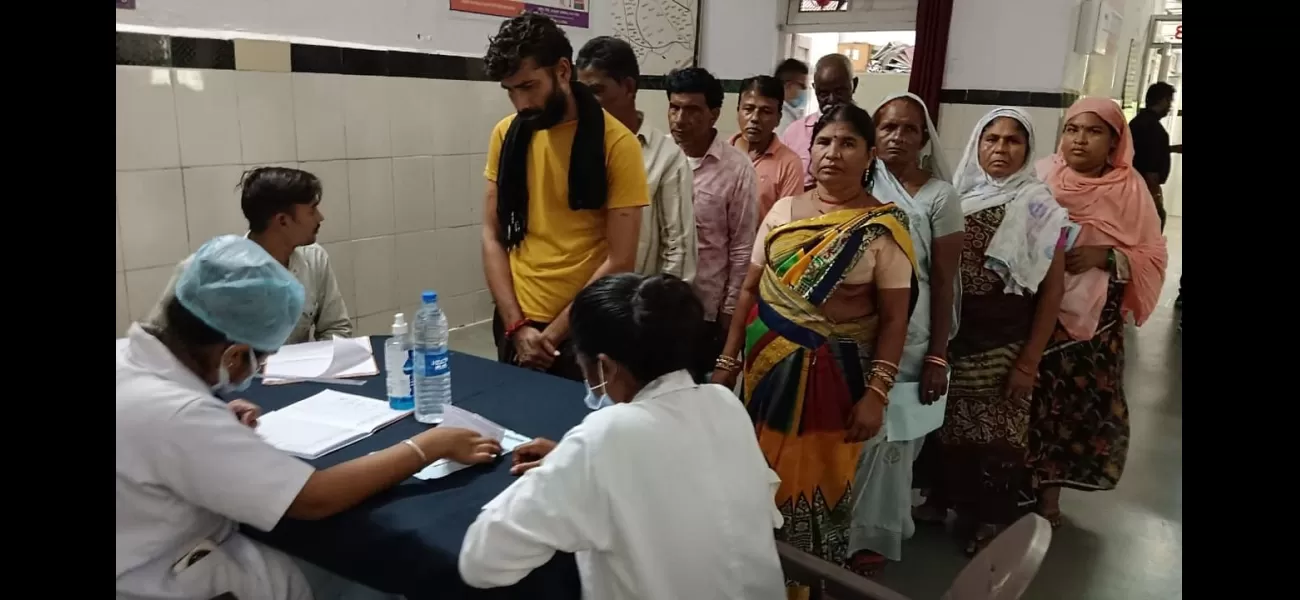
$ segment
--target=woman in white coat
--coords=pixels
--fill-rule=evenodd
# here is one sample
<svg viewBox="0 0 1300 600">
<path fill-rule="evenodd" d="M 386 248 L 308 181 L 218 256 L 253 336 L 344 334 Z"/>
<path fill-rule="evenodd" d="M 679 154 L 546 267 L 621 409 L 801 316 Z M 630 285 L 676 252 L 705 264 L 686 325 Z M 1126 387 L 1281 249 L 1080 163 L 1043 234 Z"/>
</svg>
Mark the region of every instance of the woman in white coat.
<svg viewBox="0 0 1300 600">
<path fill-rule="evenodd" d="M 702 306 L 689 285 L 673 276 L 621 274 L 596 280 L 576 296 L 571 311 L 573 339 L 588 388 L 587 405 L 596 410 L 557 443 L 539 439 L 514 449 L 518 480 L 487 504 L 466 535 L 459 561 L 461 575 L 470 586 L 485 588 L 512 585 L 560 551 L 575 552 L 585 598 L 654 600 L 703 599 L 781 600 L 786 596 L 773 532 L 783 524 L 773 499 L 779 482 L 760 452 L 747 411 L 730 390 L 718 385 L 696 385 L 689 372 L 697 330 L 702 324 Z"/>
<path fill-rule="evenodd" d="M 254 431 L 258 409 L 248 402 L 223 403 L 213 392 L 234 393 L 246 388 L 268 355 L 279 349 L 298 321 L 305 293 L 293 275 L 257 244 L 239 236 L 221 236 L 204 244 L 178 278 L 175 297 L 166 304 L 167 325 L 159 331 L 133 324 L 116 360 L 116 598 L 205 600 L 229 593 L 243 600 L 312 600 L 323 585 L 336 594 L 341 580 L 310 566 L 311 581 L 292 558 L 240 535 L 238 522 L 269 531 L 284 517 L 311 520 L 332 516 L 406 479 L 430 463 L 446 456 L 464 464 L 490 461 L 502 451 L 497 443 L 464 429 L 435 428 L 376 453 L 321 470 L 270 446 Z M 348 597 L 364 597 L 378 593 L 353 583 Z"/>
</svg>

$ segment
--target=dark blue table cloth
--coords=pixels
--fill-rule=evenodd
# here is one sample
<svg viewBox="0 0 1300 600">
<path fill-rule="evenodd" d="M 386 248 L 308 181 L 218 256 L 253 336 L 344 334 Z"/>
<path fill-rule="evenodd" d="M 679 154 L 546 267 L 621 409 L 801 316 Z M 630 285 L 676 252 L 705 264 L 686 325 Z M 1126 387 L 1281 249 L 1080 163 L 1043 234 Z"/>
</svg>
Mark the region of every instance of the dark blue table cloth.
<svg viewBox="0 0 1300 600">
<path fill-rule="evenodd" d="M 386 592 L 403 594 L 409 599 L 503 598 L 554 599 L 580 598 L 580 584 L 572 555 L 560 554 L 513 587 L 490 590 L 471 589 L 460 578 L 456 562 L 465 533 L 483 506 L 515 479 L 509 474 L 511 455 L 507 454 L 494 463 L 468 468 L 438 480 L 424 481 L 412 478 L 344 513 L 319 521 L 301 521 L 285 518 L 270 534 L 245 527 L 247 535 L 341 575 Z M 589 412 L 582 401 L 585 391 L 582 384 L 452 351 L 451 356 L 453 403 L 525 435 L 557 440 Z M 383 373 L 358 386 L 300 383 L 272 386 L 255 385 L 240 396 L 260 405 L 264 412 L 280 409 L 329 387 L 344 392 L 376 398 L 387 398 Z M 322 469 L 390 446 L 429 427 L 408 417 L 359 442 L 310 462 Z M 377 362 L 382 363 L 384 337 L 371 337 Z"/>
</svg>

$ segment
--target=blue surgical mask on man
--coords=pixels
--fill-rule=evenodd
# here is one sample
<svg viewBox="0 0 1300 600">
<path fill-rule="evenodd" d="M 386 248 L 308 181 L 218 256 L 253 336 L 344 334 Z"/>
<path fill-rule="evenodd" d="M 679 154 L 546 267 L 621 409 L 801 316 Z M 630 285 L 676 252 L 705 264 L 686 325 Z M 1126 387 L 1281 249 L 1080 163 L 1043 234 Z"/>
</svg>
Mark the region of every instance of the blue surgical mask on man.
<svg viewBox="0 0 1300 600">
<path fill-rule="evenodd" d="M 805 90 L 795 97 L 787 102 L 790 107 L 795 109 L 802 108 L 806 104 L 807 96 L 807 91 Z"/>
<path fill-rule="evenodd" d="M 586 406 L 593 411 L 598 410 L 615 404 L 608 394 L 604 393 L 607 383 L 603 373 L 603 367 L 598 361 L 598 375 L 601 382 L 596 386 L 591 386 L 584 383 L 587 389 L 587 393 L 584 399 Z M 596 391 L 601 389 L 601 394 L 597 398 Z"/>
<path fill-rule="evenodd" d="M 249 388 L 256 374 L 257 368 L 257 360 L 251 348 L 249 348 L 248 353 L 250 371 L 247 377 L 240 382 L 231 384 L 230 373 L 224 361 L 219 364 L 218 382 L 211 387 L 213 391 L 220 394 L 226 394 L 242 392 Z"/>
</svg>

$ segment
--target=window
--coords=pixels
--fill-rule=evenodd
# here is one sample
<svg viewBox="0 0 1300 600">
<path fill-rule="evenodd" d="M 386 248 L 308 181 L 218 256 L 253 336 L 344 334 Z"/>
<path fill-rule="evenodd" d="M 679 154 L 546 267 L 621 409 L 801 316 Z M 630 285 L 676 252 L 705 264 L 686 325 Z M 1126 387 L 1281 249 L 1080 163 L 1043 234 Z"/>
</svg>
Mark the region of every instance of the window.
<svg viewBox="0 0 1300 600">
<path fill-rule="evenodd" d="M 798 12 L 803 13 L 832 12 L 843 12 L 848 10 L 849 6 L 849 0 L 801 0 Z"/>
</svg>

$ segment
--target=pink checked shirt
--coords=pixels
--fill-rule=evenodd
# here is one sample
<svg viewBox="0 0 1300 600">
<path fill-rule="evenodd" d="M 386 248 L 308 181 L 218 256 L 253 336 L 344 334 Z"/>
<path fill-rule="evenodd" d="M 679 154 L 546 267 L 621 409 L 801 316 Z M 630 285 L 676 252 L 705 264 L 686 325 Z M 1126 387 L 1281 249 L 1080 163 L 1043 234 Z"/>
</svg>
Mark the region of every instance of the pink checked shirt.
<svg viewBox="0 0 1300 600">
<path fill-rule="evenodd" d="M 719 312 L 731 314 L 747 272 L 758 223 L 758 189 L 756 173 L 747 155 L 729 145 L 727 138 L 715 133 L 714 140 L 701 160 L 693 160 L 694 213 L 698 243 L 698 258 L 694 288 L 703 305 L 705 320 L 715 321 Z"/>
</svg>

